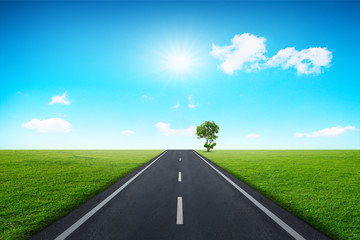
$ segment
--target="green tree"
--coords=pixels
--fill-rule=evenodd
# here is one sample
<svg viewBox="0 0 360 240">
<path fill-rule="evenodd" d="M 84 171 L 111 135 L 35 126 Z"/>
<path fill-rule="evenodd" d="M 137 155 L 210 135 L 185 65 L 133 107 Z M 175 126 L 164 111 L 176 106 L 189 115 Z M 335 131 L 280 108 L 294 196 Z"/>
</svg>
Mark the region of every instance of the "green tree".
<svg viewBox="0 0 360 240">
<path fill-rule="evenodd" d="M 214 141 L 219 137 L 215 134 L 219 132 L 219 127 L 214 121 L 210 122 L 211 121 L 205 121 L 205 122 L 196 128 L 196 134 L 198 137 L 198 139 L 204 138 L 206 139 L 206 143 L 204 145 L 205 148 L 207 148 L 207 152 L 209 152 L 215 145 L 216 147 L 216 143 Z"/>
</svg>

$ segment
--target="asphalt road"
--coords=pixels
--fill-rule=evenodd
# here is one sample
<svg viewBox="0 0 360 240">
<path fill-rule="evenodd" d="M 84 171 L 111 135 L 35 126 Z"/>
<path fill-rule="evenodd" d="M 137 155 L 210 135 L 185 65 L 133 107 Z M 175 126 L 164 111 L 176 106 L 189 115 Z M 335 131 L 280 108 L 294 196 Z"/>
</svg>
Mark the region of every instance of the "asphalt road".
<svg viewBox="0 0 360 240">
<path fill-rule="evenodd" d="M 154 239 L 194 239 L 198 240 L 229 239 L 329 239 L 328 237 L 293 215 L 206 159 L 198 155 L 193 150 L 169 150 L 101 193 L 69 214 L 32 237 L 32 239 Z"/>
</svg>

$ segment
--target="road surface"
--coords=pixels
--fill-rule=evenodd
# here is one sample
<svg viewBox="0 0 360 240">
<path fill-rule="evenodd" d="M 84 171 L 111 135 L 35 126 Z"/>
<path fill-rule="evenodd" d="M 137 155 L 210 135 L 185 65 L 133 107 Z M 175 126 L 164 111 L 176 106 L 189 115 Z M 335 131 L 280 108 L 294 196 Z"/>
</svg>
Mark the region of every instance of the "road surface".
<svg viewBox="0 0 360 240">
<path fill-rule="evenodd" d="M 168 150 L 157 157 L 61 219 L 34 235 L 31 239 L 127 239 L 175 239 L 193 240 L 232 239 L 330 239 L 323 234 L 254 190 L 200 155 L 191 150 Z"/>
</svg>

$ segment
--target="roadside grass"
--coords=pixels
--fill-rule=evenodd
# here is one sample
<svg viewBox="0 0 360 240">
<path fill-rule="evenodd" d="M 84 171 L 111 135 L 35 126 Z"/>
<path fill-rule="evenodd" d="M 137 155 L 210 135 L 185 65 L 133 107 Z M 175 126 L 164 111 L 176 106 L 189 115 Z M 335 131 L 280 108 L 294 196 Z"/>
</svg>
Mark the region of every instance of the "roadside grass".
<svg viewBox="0 0 360 240">
<path fill-rule="evenodd" d="M 335 239 L 360 239 L 360 150 L 217 150 L 210 152 L 200 150 L 198 152 L 241 180 L 254 188 L 277 203 L 323 232 Z"/>
<path fill-rule="evenodd" d="M 0 239 L 26 239 L 101 191 L 161 153 L 161 150 L 0 150 Z"/>
</svg>

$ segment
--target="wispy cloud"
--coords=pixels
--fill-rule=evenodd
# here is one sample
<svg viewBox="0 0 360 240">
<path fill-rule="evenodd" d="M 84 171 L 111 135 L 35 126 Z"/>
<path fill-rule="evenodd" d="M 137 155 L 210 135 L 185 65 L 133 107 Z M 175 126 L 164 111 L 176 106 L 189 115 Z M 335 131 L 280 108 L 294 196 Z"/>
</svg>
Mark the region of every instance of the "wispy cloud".
<svg viewBox="0 0 360 240">
<path fill-rule="evenodd" d="M 341 127 L 339 124 L 338 126 L 329 128 L 325 128 L 321 130 L 316 131 L 309 133 L 295 133 L 295 136 L 298 137 L 334 137 L 344 133 L 347 131 L 352 131 L 357 130 L 355 126 L 351 126 Z"/>
<path fill-rule="evenodd" d="M 255 139 L 260 137 L 260 135 L 255 133 L 250 133 L 252 134 L 249 134 L 245 137 L 248 139 Z"/>
<path fill-rule="evenodd" d="M 153 97 L 149 96 L 145 94 L 144 93 L 141 97 L 142 99 L 153 100 Z"/>
<path fill-rule="evenodd" d="M 191 110 L 192 109 L 196 108 L 197 105 L 195 104 L 193 99 L 193 95 L 189 95 L 188 98 L 188 106 Z"/>
<path fill-rule="evenodd" d="M 134 131 L 130 130 L 125 130 L 120 133 L 123 135 L 131 135 L 135 133 Z"/>
<path fill-rule="evenodd" d="M 180 107 L 180 103 L 178 102 L 177 101 L 176 105 L 173 106 L 174 109 L 178 109 Z"/>
<path fill-rule="evenodd" d="M 60 118 L 51 118 L 45 120 L 33 119 L 29 122 L 23 124 L 22 126 L 25 128 L 34 129 L 39 131 L 40 132 L 69 132 L 73 129 L 70 128 L 72 127 L 70 123 Z"/>
<path fill-rule="evenodd" d="M 27 97 L 29 95 L 20 91 L 19 92 L 18 90 L 17 95 L 21 95 Z"/>
<path fill-rule="evenodd" d="M 52 97 L 52 101 L 48 103 L 51 104 L 58 103 L 68 105 L 70 103 L 66 98 L 67 92 L 64 92 L 63 95 L 60 96 L 56 96 Z"/>
<path fill-rule="evenodd" d="M 281 67 L 284 69 L 295 68 L 298 74 L 317 74 L 321 73 L 322 69 L 330 67 L 330 63 L 332 58 L 332 52 L 323 47 L 313 47 L 299 51 L 292 47 L 279 50 L 277 54 L 269 59 L 265 54 L 267 50 L 265 44 L 266 39 L 262 37 L 258 37 L 249 33 L 245 33 L 240 35 L 235 35 L 231 42 L 231 45 L 227 46 L 217 46 L 213 44 L 210 54 L 223 62 L 218 66 L 225 73 L 231 75 L 236 71 L 241 70 L 245 70 L 249 72 L 255 70 L 260 70 L 273 67 Z"/>
<path fill-rule="evenodd" d="M 196 108 L 196 105 L 192 103 L 189 103 L 188 106 L 191 110 L 192 109 Z"/>
<path fill-rule="evenodd" d="M 170 124 L 168 124 L 161 122 L 156 123 L 156 125 L 159 132 L 166 136 L 191 136 L 195 135 L 196 129 L 196 127 L 194 126 L 189 126 L 188 128 L 184 129 L 172 129 L 170 126 Z"/>
</svg>

